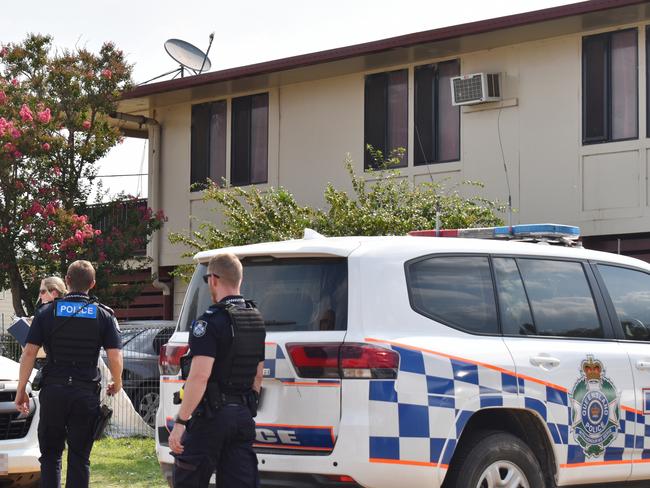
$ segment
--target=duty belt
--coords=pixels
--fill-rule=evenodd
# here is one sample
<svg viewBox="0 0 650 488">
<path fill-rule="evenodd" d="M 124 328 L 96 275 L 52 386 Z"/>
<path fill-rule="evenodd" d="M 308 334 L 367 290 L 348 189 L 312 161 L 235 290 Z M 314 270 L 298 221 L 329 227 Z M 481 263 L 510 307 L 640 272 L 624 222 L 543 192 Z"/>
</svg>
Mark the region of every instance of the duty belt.
<svg viewBox="0 0 650 488">
<path fill-rule="evenodd" d="M 42 386 L 57 385 L 72 386 L 93 391 L 99 391 L 99 382 L 93 381 L 86 381 L 75 379 L 71 377 L 47 377 L 43 379 Z"/>
</svg>

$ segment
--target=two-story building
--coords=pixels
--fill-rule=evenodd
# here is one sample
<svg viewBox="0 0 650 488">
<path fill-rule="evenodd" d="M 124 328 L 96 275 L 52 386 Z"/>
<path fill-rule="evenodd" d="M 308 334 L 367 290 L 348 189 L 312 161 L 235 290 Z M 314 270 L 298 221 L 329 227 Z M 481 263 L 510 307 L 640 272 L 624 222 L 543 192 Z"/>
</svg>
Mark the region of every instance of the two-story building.
<svg viewBox="0 0 650 488">
<path fill-rule="evenodd" d="M 150 249 L 156 271 L 180 264 L 182 248 L 169 244 L 168 231 L 195 230 L 200 221 L 216 218 L 197 191 L 190 191 L 191 183 L 224 177 L 234 185 L 285 186 L 303 203 L 322 207 L 322 190 L 329 181 L 344 189 L 350 183 L 342 161 L 349 152 L 359 173 L 373 165 L 364 148 L 368 144 L 387 152 L 396 147 L 407 148 L 400 173 L 414 182 L 478 180 L 485 183 L 484 196 L 505 201 L 512 197 L 513 224 L 550 221 L 581 226 L 586 245 L 650 258 L 650 133 L 648 93 L 650 2 L 635 0 L 594 0 L 543 10 L 426 31 L 373 42 L 140 86 L 124 96 L 117 113 L 125 130 L 150 138 L 149 205 L 164 210 L 169 219 Z M 498 73 L 500 101 L 464 106 L 452 105 L 451 77 L 476 73 Z M 182 282 L 173 286 L 175 311 L 179 308 L 184 290 Z"/>
</svg>

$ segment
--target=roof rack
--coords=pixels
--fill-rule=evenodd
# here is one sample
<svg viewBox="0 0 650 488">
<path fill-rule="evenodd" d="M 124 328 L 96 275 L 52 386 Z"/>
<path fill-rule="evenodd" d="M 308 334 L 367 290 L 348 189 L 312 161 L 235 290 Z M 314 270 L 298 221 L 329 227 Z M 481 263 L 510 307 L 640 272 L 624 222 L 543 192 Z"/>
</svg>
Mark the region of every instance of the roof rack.
<svg viewBox="0 0 650 488">
<path fill-rule="evenodd" d="M 581 247 L 579 227 L 548 223 L 546 224 L 523 224 L 511 226 L 502 226 L 479 228 L 455 229 L 429 230 L 411 231 L 408 235 L 414 236 L 437 237 L 451 237 L 508 240 L 514 240 L 526 242 L 534 242 L 575 247 Z"/>
</svg>

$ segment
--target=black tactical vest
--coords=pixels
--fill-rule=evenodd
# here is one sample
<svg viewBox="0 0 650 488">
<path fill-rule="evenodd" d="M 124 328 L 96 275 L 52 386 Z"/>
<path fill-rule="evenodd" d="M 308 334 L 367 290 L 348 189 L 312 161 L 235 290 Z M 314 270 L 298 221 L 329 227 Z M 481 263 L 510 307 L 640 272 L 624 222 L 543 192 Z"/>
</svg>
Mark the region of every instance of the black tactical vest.
<svg viewBox="0 0 650 488">
<path fill-rule="evenodd" d="M 219 385 L 221 392 L 227 394 L 236 394 L 248 392 L 251 388 L 257 372 L 258 363 L 264 358 L 265 327 L 263 319 L 260 313 L 251 301 L 246 301 L 246 308 L 240 308 L 230 304 L 219 306 L 229 314 L 232 332 L 232 344 L 228 354 L 223 357 L 216 358 L 212 375 L 209 381 L 216 381 Z"/>
<path fill-rule="evenodd" d="M 48 361 L 58 366 L 67 366 L 85 368 L 97 366 L 101 344 L 99 320 L 100 313 L 98 304 L 87 301 L 75 301 L 63 298 L 55 301 L 54 306 L 54 325 L 50 337 L 50 346 L 48 350 Z"/>
</svg>

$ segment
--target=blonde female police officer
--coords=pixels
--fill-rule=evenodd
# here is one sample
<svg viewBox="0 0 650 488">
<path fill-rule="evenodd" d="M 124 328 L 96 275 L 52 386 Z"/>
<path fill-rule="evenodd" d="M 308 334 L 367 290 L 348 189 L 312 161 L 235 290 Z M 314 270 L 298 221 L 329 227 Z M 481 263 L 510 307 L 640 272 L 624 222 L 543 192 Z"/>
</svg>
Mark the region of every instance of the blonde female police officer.
<svg viewBox="0 0 650 488">
<path fill-rule="evenodd" d="M 97 363 L 101 346 L 106 350 L 114 382 L 109 384 L 107 394 L 114 394 L 121 389 L 122 360 L 119 330 L 112 311 L 89 297 L 88 292 L 95 286 L 95 270 L 88 261 L 75 261 L 69 266 L 65 279 L 69 292 L 65 296 L 43 306 L 37 311 L 28 334 L 26 347 L 21 357 L 19 383 L 15 402 L 18 410 L 24 413 L 29 413 L 29 399 L 26 393 L 26 383 L 31 373 L 39 346 L 44 346 L 48 359 L 43 369 L 42 389 L 39 396 L 41 406 L 38 433 L 41 455 L 41 487 L 56 488 L 60 486 L 61 458 L 66 440 L 68 445 L 68 462 L 66 487 L 83 488 L 89 485 L 89 458 L 93 442 L 94 428 L 99 415 L 99 373 Z"/>
<path fill-rule="evenodd" d="M 263 320 L 253 304 L 241 297 L 242 266 L 237 257 L 231 254 L 222 254 L 212 258 L 204 279 L 209 286 L 213 305 L 193 322 L 189 340 L 192 363 L 184 390 L 183 400 L 168 442 L 175 458 L 173 474 L 175 488 L 207 487 L 212 474 L 217 470 L 217 487 L 222 488 L 255 488 L 259 485 L 256 456 L 252 448 L 255 432 L 253 396 L 260 391 L 263 370 L 265 333 Z"/>
</svg>

